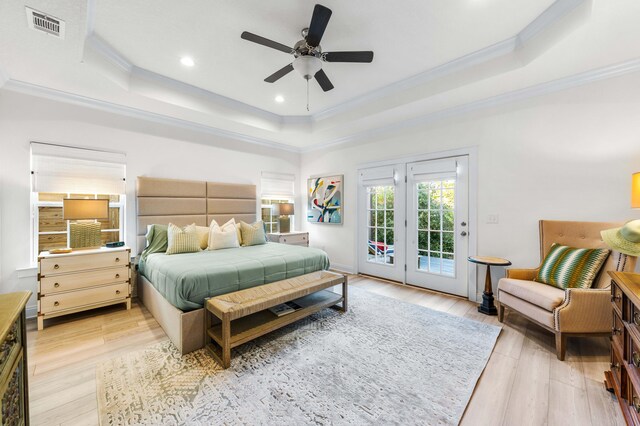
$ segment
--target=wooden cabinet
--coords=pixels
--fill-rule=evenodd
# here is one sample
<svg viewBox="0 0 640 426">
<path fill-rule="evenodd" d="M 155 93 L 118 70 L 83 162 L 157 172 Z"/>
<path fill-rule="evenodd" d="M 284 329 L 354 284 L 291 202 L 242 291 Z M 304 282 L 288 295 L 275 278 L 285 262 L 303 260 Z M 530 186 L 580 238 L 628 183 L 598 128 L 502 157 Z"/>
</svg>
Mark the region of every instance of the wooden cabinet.
<svg viewBox="0 0 640 426">
<path fill-rule="evenodd" d="M 0 418 L 0 426 L 17 426 L 29 424 L 28 394 L 28 380 L 26 354 L 26 327 L 25 306 L 31 295 L 31 291 L 20 292 L 0 295 Z"/>
<path fill-rule="evenodd" d="M 267 239 L 271 242 L 293 245 L 308 246 L 309 244 L 309 234 L 306 232 L 291 232 L 287 233 L 271 233 L 267 234 Z"/>
<path fill-rule="evenodd" d="M 612 325 L 611 344 L 611 357 L 610 370 L 605 372 L 605 382 L 608 389 L 615 393 L 626 421 L 628 425 L 640 425 L 640 274 L 617 272 L 608 272 L 612 278 L 611 287 Z"/>
<path fill-rule="evenodd" d="M 130 250 L 127 246 L 116 248 L 103 248 L 92 250 L 81 250 L 66 254 L 51 254 L 47 252 L 41 253 L 38 260 L 38 331 L 43 329 L 45 319 L 104 306 L 121 303 L 125 303 L 129 310 L 131 306 L 131 281 Z"/>
</svg>

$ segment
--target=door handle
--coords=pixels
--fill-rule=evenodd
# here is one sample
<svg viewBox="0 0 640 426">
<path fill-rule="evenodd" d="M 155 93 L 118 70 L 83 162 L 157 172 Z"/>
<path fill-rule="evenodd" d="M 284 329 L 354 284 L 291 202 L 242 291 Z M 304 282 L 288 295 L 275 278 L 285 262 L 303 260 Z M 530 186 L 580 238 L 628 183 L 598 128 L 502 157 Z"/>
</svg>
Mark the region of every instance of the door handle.
<svg viewBox="0 0 640 426">
<path fill-rule="evenodd" d="M 463 237 L 468 235 L 466 231 L 462 231 L 460 234 L 462 237 L 463 235 Z"/>
</svg>

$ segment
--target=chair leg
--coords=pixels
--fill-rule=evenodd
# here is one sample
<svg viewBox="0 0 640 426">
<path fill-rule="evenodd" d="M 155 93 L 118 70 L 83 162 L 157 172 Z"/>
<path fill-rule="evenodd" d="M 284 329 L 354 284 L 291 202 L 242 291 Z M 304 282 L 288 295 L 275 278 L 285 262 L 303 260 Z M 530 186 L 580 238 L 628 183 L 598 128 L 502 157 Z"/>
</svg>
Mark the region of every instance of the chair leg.
<svg viewBox="0 0 640 426">
<path fill-rule="evenodd" d="M 555 337 L 556 347 L 557 357 L 560 361 L 564 361 L 566 349 L 566 335 L 560 332 L 556 332 Z"/>
<path fill-rule="evenodd" d="M 497 306 L 498 310 L 498 321 L 502 323 L 503 321 L 504 323 L 504 313 L 505 309 L 503 305 L 502 304 L 498 302 Z"/>
</svg>

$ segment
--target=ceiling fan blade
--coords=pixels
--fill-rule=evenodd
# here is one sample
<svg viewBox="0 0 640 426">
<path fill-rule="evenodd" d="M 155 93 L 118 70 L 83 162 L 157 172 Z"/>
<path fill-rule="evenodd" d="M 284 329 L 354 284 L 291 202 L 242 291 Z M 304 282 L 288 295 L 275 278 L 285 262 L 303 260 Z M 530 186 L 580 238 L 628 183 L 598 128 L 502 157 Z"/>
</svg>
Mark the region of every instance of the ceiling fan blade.
<svg viewBox="0 0 640 426">
<path fill-rule="evenodd" d="M 286 65 L 286 66 L 264 79 L 265 82 L 272 83 L 276 82 L 278 80 L 290 72 L 294 69 L 292 64 L 291 64 Z"/>
<path fill-rule="evenodd" d="M 344 51 L 342 52 L 327 52 L 322 55 L 323 60 L 327 62 L 343 62 L 364 63 L 368 63 L 372 62 L 374 54 L 372 51 Z"/>
<path fill-rule="evenodd" d="M 330 80 L 328 78 L 325 72 L 321 69 L 315 74 L 315 78 L 321 87 L 325 92 L 332 90 L 334 87 Z"/>
<path fill-rule="evenodd" d="M 245 31 L 241 34 L 241 38 L 252 42 L 272 48 L 283 52 L 291 54 L 294 50 L 292 48 L 285 45 L 265 38 L 249 32 Z"/>
<path fill-rule="evenodd" d="M 316 47 L 319 45 L 329 21 L 332 11 L 326 7 L 316 3 L 313 13 L 306 40 L 309 46 Z"/>
</svg>

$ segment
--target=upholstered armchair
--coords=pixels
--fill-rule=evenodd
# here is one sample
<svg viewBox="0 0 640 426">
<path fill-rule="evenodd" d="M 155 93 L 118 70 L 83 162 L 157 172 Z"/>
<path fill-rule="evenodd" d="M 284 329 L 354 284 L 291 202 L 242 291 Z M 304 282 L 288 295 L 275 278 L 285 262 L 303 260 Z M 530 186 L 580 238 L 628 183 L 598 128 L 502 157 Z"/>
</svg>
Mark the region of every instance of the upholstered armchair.
<svg viewBox="0 0 640 426">
<path fill-rule="evenodd" d="M 498 320 L 503 323 L 505 308 L 513 309 L 544 328 L 555 334 L 556 349 L 558 359 L 564 360 L 567 336 L 602 335 L 611 335 L 612 315 L 610 285 L 610 279 L 606 271 L 615 270 L 634 271 L 637 258 L 621 256 L 616 252 L 612 252 L 596 277 L 592 288 L 588 289 L 571 288 L 566 290 L 534 281 L 539 269 L 508 269 L 506 277 L 499 281 L 497 290 L 498 300 Z M 607 247 L 601 238 L 600 231 L 622 226 L 622 223 L 554 221 L 541 220 L 539 224 L 540 238 L 540 253 L 542 261 L 554 243 L 579 248 L 600 248 Z"/>
</svg>

